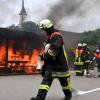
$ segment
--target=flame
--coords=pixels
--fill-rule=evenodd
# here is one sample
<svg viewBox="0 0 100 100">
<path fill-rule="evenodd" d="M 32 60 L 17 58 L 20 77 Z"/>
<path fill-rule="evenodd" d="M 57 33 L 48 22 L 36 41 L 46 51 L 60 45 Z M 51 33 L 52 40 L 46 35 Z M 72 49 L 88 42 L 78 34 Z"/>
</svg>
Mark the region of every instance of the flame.
<svg viewBox="0 0 100 100">
<path fill-rule="evenodd" d="M 4 45 L 0 47 L 0 65 L 3 65 L 5 62 L 5 52 L 6 54 L 5 49 L 5 45 L 3 44 Z"/>
<path fill-rule="evenodd" d="M 8 50 L 8 63 L 9 61 L 8 66 L 9 67 L 13 66 L 14 68 L 11 70 L 21 70 L 21 66 L 25 71 L 27 73 L 33 73 L 33 70 L 36 69 L 37 65 L 38 58 L 40 54 L 43 50 L 42 48 L 40 51 L 35 49 L 32 50 L 32 55 L 30 56 L 29 54 L 25 54 L 25 52 L 23 56 L 20 51 L 21 50 L 14 52 L 14 51 L 12 47 L 9 47 Z M 5 57 L 6 49 L 4 44 L 1 48 L 0 46 L 0 65 L 5 64 Z M 18 65 L 15 63 L 12 62 L 17 62 L 17 64 L 19 60 L 19 64 Z"/>
<path fill-rule="evenodd" d="M 21 60 L 21 57 L 20 52 L 17 51 L 14 55 L 13 48 L 9 48 L 8 51 L 8 61 L 12 61 L 15 60 L 13 61 Z"/>
<path fill-rule="evenodd" d="M 37 66 L 37 62 L 39 54 L 39 51 L 35 49 L 34 48 L 32 55 L 31 59 L 30 59 L 29 63 L 30 67 L 32 64 L 33 66 Z"/>
<path fill-rule="evenodd" d="M 33 52 L 30 58 L 30 55 L 26 54 L 22 56 L 24 57 L 22 57 L 21 53 L 17 51 L 14 55 L 14 53 L 12 48 L 9 48 L 8 53 L 8 60 L 10 61 L 14 61 L 12 60 L 17 61 L 27 61 L 29 62 L 25 65 L 30 66 L 35 66 L 36 67 L 39 54 L 39 51 L 35 49 L 33 49 Z"/>
</svg>

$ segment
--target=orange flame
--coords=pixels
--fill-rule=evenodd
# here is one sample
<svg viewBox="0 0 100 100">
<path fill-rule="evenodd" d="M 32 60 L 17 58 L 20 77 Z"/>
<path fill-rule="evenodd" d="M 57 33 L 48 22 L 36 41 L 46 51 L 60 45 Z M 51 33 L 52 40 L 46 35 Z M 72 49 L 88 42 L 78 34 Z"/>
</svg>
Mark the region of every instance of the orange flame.
<svg viewBox="0 0 100 100">
<path fill-rule="evenodd" d="M 28 61 L 27 65 L 30 66 L 36 66 L 37 64 L 37 60 L 39 55 L 39 51 L 35 49 L 33 49 L 33 52 L 31 57 L 27 54 L 23 55 L 23 57 L 22 57 L 20 52 L 17 51 L 15 55 L 12 48 L 9 48 L 8 53 L 8 60 L 10 61 L 14 61 L 12 60 L 17 61 Z"/>
<path fill-rule="evenodd" d="M 0 46 L 0 65 L 3 65 L 5 62 L 5 52 L 6 54 L 5 50 L 5 46 L 4 44 L 1 48 Z"/>
<path fill-rule="evenodd" d="M 32 71 L 34 68 L 35 70 L 37 66 L 37 62 L 40 52 L 41 54 L 42 48 L 40 51 L 35 49 L 33 49 L 33 52 L 30 58 L 30 55 L 26 54 L 25 54 L 22 56 L 20 52 L 21 51 L 17 51 L 15 54 L 13 48 L 11 47 L 9 48 L 8 49 L 8 61 L 12 62 L 15 61 L 13 62 L 17 61 L 15 62 L 20 61 L 22 62 L 27 61 L 27 63 L 24 63 L 24 68 L 25 70 L 30 67 L 31 67 L 31 72 L 27 71 L 24 72 L 31 73 L 32 73 Z M 0 65 L 5 64 L 5 55 L 6 51 L 5 46 L 4 44 L 1 48 L 0 46 Z M 8 68 L 10 66 L 14 66 L 17 67 L 15 66 L 19 67 L 23 65 L 21 62 L 20 65 L 17 66 L 14 62 L 13 65 L 11 64 L 13 63 L 8 63 Z M 15 70 L 20 70 L 18 68 Z"/>
</svg>

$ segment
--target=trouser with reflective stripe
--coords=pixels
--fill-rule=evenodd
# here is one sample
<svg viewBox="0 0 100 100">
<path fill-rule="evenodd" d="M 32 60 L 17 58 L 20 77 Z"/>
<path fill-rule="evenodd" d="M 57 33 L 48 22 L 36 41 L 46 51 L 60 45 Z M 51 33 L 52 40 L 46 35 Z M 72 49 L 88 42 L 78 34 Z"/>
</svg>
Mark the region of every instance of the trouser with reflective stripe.
<svg viewBox="0 0 100 100">
<path fill-rule="evenodd" d="M 50 73 L 45 73 L 45 76 L 44 74 L 43 79 L 39 87 L 39 90 L 37 95 L 36 100 L 45 100 L 47 93 L 52 83 L 53 79 L 54 78 L 52 78 Z"/>
<path fill-rule="evenodd" d="M 36 99 L 37 100 L 45 100 L 47 93 L 51 85 L 54 78 L 55 77 L 51 77 L 53 76 L 49 74 L 45 74 L 41 83 L 39 89 Z M 72 94 L 71 88 L 72 90 L 70 80 L 68 77 L 58 77 L 59 80 L 62 87 L 64 93 L 66 97 L 70 97 L 69 96 L 71 97 L 71 92 Z"/>
<path fill-rule="evenodd" d="M 76 75 L 79 74 L 79 75 L 83 75 L 84 72 L 83 65 L 75 65 L 75 69 Z"/>
<path fill-rule="evenodd" d="M 70 78 L 64 77 L 60 77 L 58 78 L 62 87 L 62 89 L 65 95 L 65 97 L 71 97 L 72 95 L 72 88 Z"/>
</svg>

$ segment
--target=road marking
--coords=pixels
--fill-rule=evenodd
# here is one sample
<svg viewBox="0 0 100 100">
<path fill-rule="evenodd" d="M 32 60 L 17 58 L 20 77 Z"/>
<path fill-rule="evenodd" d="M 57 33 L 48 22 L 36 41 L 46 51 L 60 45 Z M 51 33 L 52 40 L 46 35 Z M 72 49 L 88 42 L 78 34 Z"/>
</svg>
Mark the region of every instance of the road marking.
<svg viewBox="0 0 100 100">
<path fill-rule="evenodd" d="M 78 95 L 82 95 L 86 94 L 100 90 L 100 88 L 97 88 L 95 89 L 87 91 L 84 91 L 73 89 L 73 94 L 74 96 Z"/>
</svg>

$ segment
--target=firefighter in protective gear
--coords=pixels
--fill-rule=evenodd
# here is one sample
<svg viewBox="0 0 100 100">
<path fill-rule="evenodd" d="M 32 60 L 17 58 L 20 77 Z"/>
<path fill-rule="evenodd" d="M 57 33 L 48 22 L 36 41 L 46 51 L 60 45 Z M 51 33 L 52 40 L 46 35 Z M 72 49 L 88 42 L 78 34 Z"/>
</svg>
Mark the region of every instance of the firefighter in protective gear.
<svg viewBox="0 0 100 100">
<path fill-rule="evenodd" d="M 77 76 L 83 75 L 84 71 L 83 73 L 83 63 L 84 65 L 83 60 L 83 51 L 82 44 L 80 43 L 78 43 L 78 47 L 77 48 L 73 50 L 75 60 L 74 58 L 74 62 L 76 75 Z"/>
<path fill-rule="evenodd" d="M 58 80 L 59 80 L 62 87 L 62 89 L 65 95 L 65 98 L 62 100 L 70 100 L 70 99 L 72 96 L 72 89 L 70 79 L 70 75 L 68 67 L 68 61 L 66 52 L 64 47 L 64 43 L 62 35 L 56 30 L 54 29 L 53 25 L 49 19 L 46 19 L 40 22 L 40 28 L 41 28 L 46 31 L 48 37 L 44 47 L 45 49 L 42 55 L 40 56 L 44 61 L 43 71 L 45 72 L 43 76 L 43 79 L 40 85 L 38 93 L 36 97 L 32 97 L 31 100 L 45 100 L 47 93 L 52 83 L 54 78 L 58 78 Z"/>
<path fill-rule="evenodd" d="M 83 67 L 84 71 L 84 75 L 89 76 L 89 64 L 91 63 L 90 58 L 90 49 L 88 48 L 86 43 L 83 43 L 82 47 L 83 45 L 83 60 L 84 64 Z"/>
<path fill-rule="evenodd" d="M 94 67 L 95 65 L 94 70 L 94 76 L 96 77 L 100 76 L 100 50 L 98 49 L 96 49 L 93 55 Z"/>
</svg>

